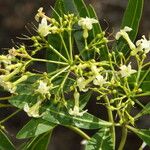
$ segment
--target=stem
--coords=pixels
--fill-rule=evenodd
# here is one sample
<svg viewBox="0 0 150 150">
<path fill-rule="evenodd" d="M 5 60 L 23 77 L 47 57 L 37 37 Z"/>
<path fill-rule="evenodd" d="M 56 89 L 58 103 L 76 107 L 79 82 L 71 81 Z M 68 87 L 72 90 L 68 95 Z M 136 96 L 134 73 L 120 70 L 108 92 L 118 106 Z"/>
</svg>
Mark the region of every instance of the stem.
<svg viewBox="0 0 150 150">
<path fill-rule="evenodd" d="M 19 112 L 22 111 L 20 109 L 16 111 L 7 117 L 0 121 L 0 125 L 1 124 L 5 122 L 11 118 Z"/>
<path fill-rule="evenodd" d="M 108 112 L 109 122 L 113 123 L 112 124 L 111 131 L 112 135 L 113 149 L 115 149 L 116 140 L 115 129 L 114 123 L 113 114 L 111 110 L 109 109 L 110 105 L 110 103 L 108 97 L 107 96 L 104 98 L 106 103 L 107 103 L 108 107 L 107 112 Z"/>
<path fill-rule="evenodd" d="M 13 96 L 9 96 L 7 97 L 0 97 L 0 101 L 7 100 Z"/>
<path fill-rule="evenodd" d="M 145 64 L 141 67 L 143 68 L 149 65 L 150 65 L 150 62 L 149 62 Z"/>
<path fill-rule="evenodd" d="M 48 47 L 56 54 L 66 62 L 68 62 L 68 60 L 60 53 L 52 46 L 49 44 L 48 43 Z"/>
<path fill-rule="evenodd" d="M 32 58 L 32 61 L 36 61 L 43 62 L 51 63 L 64 65 L 68 65 L 68 63 L 57 61 L 55 61 L 43 59 Z"/>
<path fill-rule="evenodd" d="M 125 125 L 123 125 L 122 128 L 122 135 L 120 144 L 118 150 L 123 150 L 124 146 L 126 142 L 127 136 L 127 131 L 128 131 Z"/>
<path fill-rule="evenodd" d="M 10 104 L 0 104 L 0 108 L 11 107 L 15 107 Z"/>
<path fill-rule="evenodd" d="M 70 55 L 71 61 L 73 61 L 72 50 L 72 40 L 71 29 L 69 32 L 69 45 Z"/>
<path fill-rule="evenodd" d="M 142 67 L 144 59 L 140 62 L 138 62 L 138 58 L 137 56 L 137 60 L 138 68 L 139 68 L 137 74 L 136 82 L 134 82 L 138 84 L 138 86 L 135 86 L 133 90 L 134 91 L 136 91 L 139 87 L 141 83 L 139 83 L 140 81 L 139 82 L 141 73 L 142 70 Z"/>
<path fill-rule="evenodd" d="M 87 50 L 88 49 L 87 38 L 85 38 L 85 50 Z"/>
<path fill-rule="evenodd" d="M 63 89 L 65 83 L 67 79 L 70 72 L 68 70 L 68 72 L 64 78 L 61 84 L 59 89 Z"/>
<path fill-rule="evenodd" d="M 70 58 L 67 47 L 66 46 L 65 42 L 61 34 L 60 33 L 60 37 L 62 42 L 67 55 L 68 59 L 70 59 Z"/>
<path fill-rule="evenodd" d="M 91 139 L 87 134 L 78 128 L 73 126 L 66 126 L 75 132 L 76 133 L 83 137 L 84 139 L 89 140 Z"/>
<path fill-rule="evenodd" d="M 143 76 L 139 83 L 139 88 L 140 86 L 145 78 L 146 78 L 150 71 L 150 70 L 149 68 Z"/>
<path fill-rule="evenodd" d="M 52 77 L 51 76 L 51 81 L 59 75 L 64 72 L 68 69 L 69 69 L 70 66 L 68 66 L 66 67 L 56 74 Z"/>
<path fill-rule="evenodd" d="M 145 92 L 147 93 L 143 93 L 135 95 L 135 97 L 139 97 L 148 96 L 150 95 L 150 92 Z"/>
</svg>

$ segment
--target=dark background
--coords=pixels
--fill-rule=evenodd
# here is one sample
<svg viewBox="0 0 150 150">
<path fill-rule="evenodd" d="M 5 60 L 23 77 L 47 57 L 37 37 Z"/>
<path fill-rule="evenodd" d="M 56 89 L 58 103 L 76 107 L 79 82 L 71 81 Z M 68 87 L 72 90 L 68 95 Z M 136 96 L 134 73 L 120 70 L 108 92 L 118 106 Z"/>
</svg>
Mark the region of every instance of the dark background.
<svg viewBox="0 0 150 150">
<path fill-rule="evenodd" d="M 42 6 L 46 12 L 46 14 L 50 14 L 50 5 L 54 6 L 55 0 L 20 0 L 22 1 L 16 0 L 0 0 L 0 54 L 4 53 L 7 48 L 14 46 L 14 42 L 20 42 L 15 36 L 21 36 L 22 33 L 25 34 L 27 33 L 25 26 L 30 26 L 31 23 L 37 24 L 35 23 L 34 18 L 38 8 Z M 125 8 L 126 8 L 127 0 L 85 0 L 87 4 L 90 3 L 95 7 L 96 11 L 101 22 L 104 30 L 108 28 L 109 33 L 115 32 L 120 29 L 119 28 Z M 84 148 L 80 144 L 81 138 L 77 135 L 63 127 L 59 127 L 54 130 L 52 141 L 49 150 L 79 150 Z M 10 137 L 17 146 L 23 141 L 15 140 L 15 135 L 20 128 L 27 122 L 29 118 L 23 113 L 19 113 L 16 117 L 12 119 L 5 124 L 8 130 L 11 134 Z M 139 39 L 143 34 L 148 36 L 150 29 L 150 16 L 149 18 L 150 10 L 149 8 L 150 4 L 150 0 L 145 0 L 144 12 L 142 18 L 138 35 Z M 141 143 L 141 142 L 137 137 L 130 133 L 128 137 L 128 144 L 125 149 L 128 150 L 137 149 Z M 150 126 L 150 118 L 147 116 L 141 119 L 138 123 L 139 126 L 149 128 Z M 13 112 L 14 108 L 10 109 L 0 109 L 0 118 L 2 118 Z M 91 110 L 94 110 L 94 113 L 97 114 L 96 110 L 100 106 L 96 106 L 94 102 L 89 103 Z M 91 136 L 94 132 L 88 132 Z M 121 137 L 118 135 L 118 139 Z M 0 93 L 1 95 L 5 93 Z"/>
</svg>

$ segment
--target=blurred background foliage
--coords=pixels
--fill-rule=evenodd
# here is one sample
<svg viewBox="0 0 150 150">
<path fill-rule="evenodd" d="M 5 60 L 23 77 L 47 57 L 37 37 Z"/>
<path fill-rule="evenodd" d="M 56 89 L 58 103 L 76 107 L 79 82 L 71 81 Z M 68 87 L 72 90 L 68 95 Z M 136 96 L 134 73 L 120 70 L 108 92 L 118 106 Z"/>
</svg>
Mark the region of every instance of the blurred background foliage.
<svg viewBox="0 0 150 150">
<path fill-rule="evenodd" d="M 30 28 L 32 23 L 36 25 L 37 24 L 34 19 L 34 17 L 39 7 L 44 7 L 45 12 L 49 14 L 51 13 L 50 6 L 54 6 L 55 0 L 20 0 L 22 1 L 14 0 L 0 0 L 0 54 L 4 53 L 9 48 L 15 45 L 16 42 L 21 42 L 15 37 L 19 37 L 23 34 L 27 34 L 27 29 L 25 27 Z M 109 34 L 114 33 L 119 29 L 124 11 L 126 7 L 127 0 L 84 0 L 87 4 L 91 3 L 95 8 L 97 13 L 103 29 L 107 31 Z M 84 148 L 80 144 L 81 138 L 65 128 L 60 127 L 55 130 L 53 135 L 53 139 L 50 145 L 50 150 L 79 150 Z M 17 116 L 5 124 L 10 132 L 10 137 L 15 144 L 19 145 L 21 141 L 15 139 L 15 135 L 17 132 L 29 119 L 24 113 L 19 113 Z M 150 16 L 149 18 L 150 10 L 149 8 L 150 4 L 150 0 L 145 0 L 144 10 L 137 39 L 144 34 L 149 37 L 150 25 Z M 126 150 L 133 149 L 137 149 L 136 146 L 140 146 L 138 145 L 142 144 L 137 142 L 138 138 L 131 134 L 128 138 L 129 143 L 125 148 Z M 147 116 L 142 118 L 138 125 L 147 128 L 150 126 L 150 117 Z M 3 118 L 14 111 L 14 108 L 7 108 L 3 109 L 0 109 L 0 119 Z M 90 109 L 97 114 L 96 110 L 99 106 L 95 105 L 95 103 L 90 103 Z M 0 93 L 1 95 L 6 93 Z M 92 132 L 88 134 L 93 134 Z M 106 118 L 105 117 L 100 118 Z M 118 137 L 119 140 L 119 134 Z"/>
</svg>

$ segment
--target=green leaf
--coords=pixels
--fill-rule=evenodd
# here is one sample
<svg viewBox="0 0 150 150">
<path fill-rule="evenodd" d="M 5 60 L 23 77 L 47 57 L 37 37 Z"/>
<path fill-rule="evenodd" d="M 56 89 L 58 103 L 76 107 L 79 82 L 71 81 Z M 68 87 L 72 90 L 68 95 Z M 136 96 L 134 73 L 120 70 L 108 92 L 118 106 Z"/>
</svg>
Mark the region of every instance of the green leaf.
<svg viewBox="0 0 150 150">
<path fill-rule="evenodd" d="M 32 119 L 18 132 L 17 137 L 19 139 L 34 137 L 46 132 L 52 130 L 55 126 L 56 125 L 40 118 L 36 119 Z"/>
<path fill-rule="evenodd" d="M 142 89 L 142 93 L 144 94 L 150 92 L 150 69 L 146 70 L 143 70 L 140 75 L 140 79 L 138 84 L 140 84 L 139 87 L 140 88 Z M 131 75 L 131 76 L 128 80 L 130 85 L 133 86 L 134 86 L 135 82 L 136 82 L 137 74 L 136 72 L 135 74 Z"/>
<path fill-rule="evenodd" d="M 138 113 L 137 116 L 149 115 L 150 113 L 150 102 L 141 110 L 142 111 Z"/>
<path fill-rule="evenodd" d="M 13 96 L 13 97 L 9 99 L 9 103 L 16 107 L 21 109 L 25 107 L 24 106 L 27 102 L 28 104 L 32 103 L 30 104 L 36 103 L 37 99 L 37 96 L 32 95 L 20 94 L 16 96 Z"/>
<path fill-rule="evenodd" d="M 142 72 L 140 77 L 143 81 L 140 86 L 140 88 L 141 88 L 143 92 L 150 92 L 150 69 L 149 69 L 147 70 L 146 70 Z"/>
<path fill-rule="evenodd" d="M 137 133 L 136 131 L 136 133 L 146 144 L 150 146 L 150 130 L 142 129 L 140 131 L 139 129 Z"/>
<path fill-rule="evenodd" d="M 80 109 L 83 109 L 87 104 L 91 97 L 92 93 L 90 92 L 89 92 L 82 94 L 80 97 L 79 106 L 80 104 Z"/>
<path fill-rule="evenodd" d="M 64 7 L 63 0 L 56 0 L 55 4 L 54 9 L 52 12 L 52 17 L 56 19 L 58 21 L 59 20 L 59 16 L 63 16 L 64 14 L 64 10 L 65 12 Z"/>
<path fill-rule="evenodd" d="M 110 128 L 103 128 L 99 130 L 88 142 L 85 148 L 85 150 L 113 150 L 112 138 L 110 130 Z"/>
<path fill-rule="evenodd" d="M 89 16 L 87 10 L 86 6 L 83 0 L 69 0 L 63 0 L 65 10 L 65 14 L 66 12 L 69 13 L 73 13 L 79 16 L 80 16 L 84 17 Z M 76 44 L 78 48 L 79 52 L 85 48 L 84 44 L 83 33 L 82 29 L 80 28 L 76 25 L 76 29 L 74 33 L 73 34 Z M 88 56 L 83 55 L 82 56 L 84 59 Z M 69 5 L 68 2 L 68 1 L 69 1 Z"/>
<path fill-rule="evenodd" d="M 129 126 L 128 128 L 140 137 L 146 144 L 150 146 L 150 130 L 148 129 L 137 129 Z"/>
<path fill-rule="evenodd" d="M 63 54 L 64 58 L 65 57 L 64 50 L 62 46 L 62 43 L 60 39 L 59 35 L 55 34 L 50 34 L 48 37 L 48 41 L 50 45 L 51 45 L 58 51 Z M 46 59 L 51 60 L 57 61 L 61 61 L 60 57 L 49 48 L 49 49 L 46 50 Z M 58 70 L 56 69 L 60 67 L 60 65 L 58 64 L 50 63 L 46 63 L 47 71 L 49 73 L 53 71 Z"/>
<path fill-rule="evenodd" d="M 81 117 L 75 116 L 73 116 L 69 115 L 69 113 L 65 111 L 58 110 L 58 108 L 53 107 L 49 107 L 47 108 L 43 108 L 47 110 L 46 111 L 44 114 L 42 118 L 45 120 L 46 120 L 50 122 L 63 125 L 68 126 L 70 125 L 85 129 L 96 129 L 106 126 L 111 126 L 112 124 L 106 121 L 100 119 L 88 113 L 86 113 L 82 116 Z"/>
<path fill-rule="evenodd" d="M 89 17 L 92 18 L 94 18 L 98 20 L 98 18 L 94 9 L 92 5 L 89 5 L 87 8 L 89 13 Z M 93 24 L 93 33 L 94 37 L 98 34 L 102 32 L 103 32 L 99 23 L 95 24 Z"/>
<path fill-rule="evenodd" d="M 84 109 L 89 101 L 91 97 L 92 93 L 93 92 L 85 92 L 87 93 L 82 93 L 80 96 L 79 104 L 80 108 L 80 109 Z M 74 100 L 71 99 L 67 101 L 69 109 L 70 108 L 74 107 Z"/>
<path fill-rule="evenodd" d="M 39 136 L 38 136 L 35 138 L 29 141 L 27 144 L 20 148 L 22 149 L 19 150 L 48 150 L 48 147 L 50 140 L 52 132 L 52 131 L 45 133 Z"/>
<path fill-rule="evenodd" d="M 143 7 L 144 0 L 129 0 L 128 5 L 124 14 L 123 21 L 122 19 L 121 29 L 125 27 L 126 26 L 127 26 L 133 29 L 129 35 L 130 39 L 133 41 L 134 41 L 137 35 L 138 30 L 139 26 L 139 25 L 141 18 Z M 127 46 L 126 42 L 122 39 L 121 38 L 118 42 L 117 50 L 118 48 L 118 50 L 124 52 L 122 53 L 126 54 L 128 53 Z"/>
<path fill-rule="evenodd" d="M 50 45 L 51 45 L 57 50 L 65 57 L 67 58 L 67 56 L 62 43 L 60 36 L 57 34 L 50 34 L 48 37 L 48 41 Z M 52 18 L 55 18 L 58 22 L 60 21 L 60 17 L 62 17 L 68 12 L 65 12 L 64 1 L 62 0 L 57 0 L 55 4 L 55 6 L 52 12 Z M 49 60 L 60 61 L 60 57 L 52 51 L 49 49 L 47 49 L 46 52 L 46 58 Z M 54 71 L 58 68 L 61 67 L 60 65 L 51 63 L 46 63 L 47 71 L 48 73 Z M 68 45 L 68 36 L 64 31 L 64 34 L 62 36 L 64 40 L 66 45 Z"/>
<path fill-rule="evenodd" d="M 76 9 L 74 0 L 63 0 L 64 7 L 65 11 L 66 14 L 70 13 L 74 13 L 76 16 L 78 14 L 77 7 Z M 79 1 L 80 1 L 81 0 L 79 0 Z"/>
<path fill-rule="evenodd" d="M 77 10 L 80 17 L 84 17 L 89 16 L 89 13 L 87 8 L 86 5 L 83 0 L 72 0 L 70 1 L 74 1 L 75 6 Z"/>
<path fill-rule="evenodd" d="M 34 104 L 38 101 L 37 100 L 38 95 L 33 94 L 35 93 L 35 89 L 33 85 L 39 78 L 41 76 L 35 75 L 30 77 L 27 80 L 17 85 L 17 89 L 16 92 L 17 94 L 12 96 L 9 100 L 9 103 L 16 107 L 23 109 L 22 108 L 24 107 L 25 103 L 29 103 Z"/>
<path fill-rule="evenodd" d="M 15 150 L 15 148 L 12 143 L 1 129 L 0 132 L 0 150 Z"/>
<path fill-rule="evenodd" d="M 108 48 L 106 44 L 105 45 L 104 47 L 100 49 L 101 60 L 108 60 Z M 93 31 L 92 29 L 93 33 L 93 37 L 96 37 L 96 35 L 103 32 L 101 27 L 100 24 L 101 23 L 96 23 L 98 24 L 93 24 Z M 94 18 L 98 20 L 98 18 L 94 9 L 92 6 L 93 5 L 90 5 L 86 8 L 88 8 L 89 16 L 90 18 Z"/>
<path fill-rule="evenodd" d="M 73 13 L 77 15 L 77 14 L 81 17 L 89 17 L 94 18 L 98 20 L 98 19 L 94 10 L 92 6 L 91 5 L 87 7 L 83 0 L 63 0 L 65 11 L 65 12 L 69 13 Z M 76 29 L 74 33 L 74 36 L 76 44 L 78 48 L 79 52 L 85 48 L 83 36 L 83 32 L 81 28 L 76 25 Z M 88 41 L 92 41 L 95 36 L 100 33 L 102 32 L 100 25 L 101 24 L 97 24 L 95 25 L 94 26 L 94 27 L 92 31 L 89 31 L 89 34 Z M 108 58 L 107 51 L 108 53 L 107 48 L 107 46 L 105 46 L 105 47 L 101 49 L 101 55 L 102 59 L 106 59 Z M 86 59 L 90 59 L 94 57 L 93 53 L 86 52 L 82 53 L 82 55 L 83 59 L 88 60 Z"/>
</svg>

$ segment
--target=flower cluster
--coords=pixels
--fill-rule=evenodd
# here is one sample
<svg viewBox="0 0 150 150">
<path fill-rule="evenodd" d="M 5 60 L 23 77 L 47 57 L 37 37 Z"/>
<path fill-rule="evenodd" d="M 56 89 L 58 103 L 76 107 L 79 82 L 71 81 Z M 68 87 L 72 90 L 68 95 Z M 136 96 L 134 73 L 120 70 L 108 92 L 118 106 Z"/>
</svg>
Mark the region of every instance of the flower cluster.
<svg viewBox="0 0 150 150">
<path fill-rule="evenodd" d="M 23 46 L 22 45 L 19 49 L 15 49 L 15 48 L 10 49 L 8 54 L 6 55 L 1 55 L 0 58 L 0 86 L 4 88 L 4 90 L 5 90 L 11 93 L 15 93 L 17 87 L 16 87 L 18 83 L 22 82 L 28 78 L 28 73 L 24 73 L 24 71 L 26 64 L 26 60 L 23 61 L 22 59 L 20 62 L 20 58 L 28 59 L 30 57 Z M 17 80 L 12 82 L 13 79 L 13 77 L 21 73 L 23 75 L 18 79 Z"/>
<path fill-rule="evenodd" d="M 130 107 L 135 105 L 135 96 L 142 91 L 140 84 L 140 76 L 142 68 L 148 66 L 149 63 L 145 64 L 146 55 L 150 52 L 150 40 L 147 40 L 144 36 L 134 44 L 130 38 L 130 32 L 132 32 L 131 28 L 126 26 L 115 35 L 116 41 L 123 37 L 130 50 L 130 54 L 127 59 L 124 53 L 113 50 L 106 49 L 108 57 L 107 59 L 103 58 L 102 50 L 104 51 L 105 44 L 109 42 L 109 39 L 105 37 L 105 32 L 99 33 L 90 40 L 89 34 L 93 29 L 93 25 L 99 22 L 94 18 L 84 17 L 79 17 L 73 14 L 64 14 L 56 19 L 48 17 L 43 11 L 41 7 L 35 17 L 36 20 L 39 24 L 37 30 L 38 35 L 30 37 L 26 36 L 27 39 L 32 41 L 32 44 L 29 49 L 21 45 L 16 49 L 14 48 L 10 49 L 8 55 L 0 55 L 0 86 L 11 93 L 15 93 L 18 85 L 19 84 L 27 79 L 30 75 L 37 74 L 32 71 L 28 71 L 27 67 L 34 62 L 45 62 L 48 67 L 48 73 L 43 73 L 36 69 L 40 77 L 30 86 L 34 89 L 32 94 L 37 96 L 36 103 L 35 101 L 30 103 L 25 102 L 23 109 L 30 117 L 41 117 L 42 115 L 40 109 L 46 102 L 48 100 L 52 103 L 62 105 L 67 109 L 69 115 L 79 117 L 83 116 L 88 110 L 83 110 L 80 106 L 80 98 L 83 93 L 91 92 L 96 93 L 97 100 L 102 100 L 104 106 L 115 112 L 120 124 L 127 122 L 134 124 L 134 118 L 130 115 L 129 110 Z M 73 38 L 75 33 L 78 29 L 82 31 L 81 39 L 82 47 L 78 53 L 75 47 L 73 47 L 74 42 Z M 47 49 L 50 53 L 50 57 L 48 59 L 34 58 L 35 55 L 38 51 Z M 133 76 L 137 77 L 135 81 L 137 84 L 133 85 L 128 81 L 133 80 Z M 59 36 L 58 45 L 52 41 L 57 37 Z M 47 37 L 52 35 L 52 40 L 47 40 Z M 72 97 L 68 99 L 66 95 L 71 95 Z M 135 64 L 131 62 L 134 58 Z M 59 50 L 58 48 L 59 44 L 61 45 Z M 73 106 L 70 101 L 73 100 Z M 56 65 L 56 67 L 52 67 L 52 65 Z M 17 78 L 13 77 L 17 76 Z"/>
</svg>

